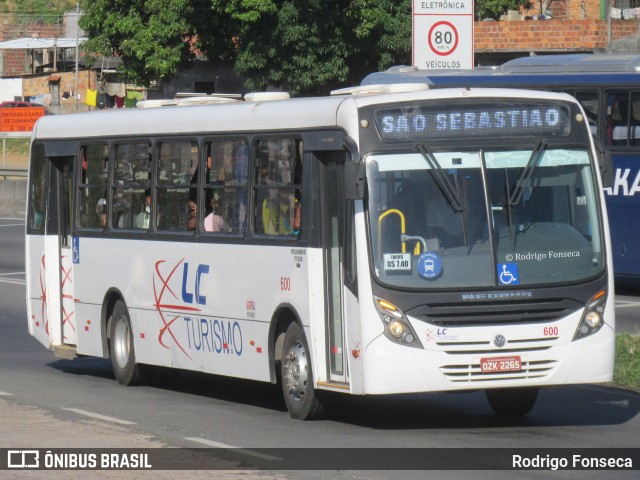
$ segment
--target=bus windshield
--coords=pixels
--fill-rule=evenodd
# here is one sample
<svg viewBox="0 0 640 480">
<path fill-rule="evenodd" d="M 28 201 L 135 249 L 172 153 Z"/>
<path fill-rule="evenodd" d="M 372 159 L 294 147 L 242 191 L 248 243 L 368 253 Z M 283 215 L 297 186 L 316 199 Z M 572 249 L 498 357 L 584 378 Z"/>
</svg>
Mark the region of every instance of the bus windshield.
<svg viewBox="0 0 640 480">
<path fill-rule="evenodd" d="M 603 273 L 604 257 L 598 213 L 598 202 L 590 156 L 587 150 L 576 148 L 557 148 L 542 142 L 532 148 L 513 150 L 433 151 L 422 145 L 413 151 L 369 154 L 366 158 L 368 190 L 368 211 L 373 269 L 379 281 L 390 286 L 417 289 L 526 286 L 581 281 Z"/>
</svg>

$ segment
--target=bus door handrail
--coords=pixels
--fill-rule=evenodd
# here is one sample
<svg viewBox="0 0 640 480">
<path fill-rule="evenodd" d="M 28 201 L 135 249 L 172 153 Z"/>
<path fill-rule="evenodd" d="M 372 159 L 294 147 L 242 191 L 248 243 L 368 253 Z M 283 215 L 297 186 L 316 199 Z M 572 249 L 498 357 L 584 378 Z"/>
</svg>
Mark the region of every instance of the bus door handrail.
<svg viewBox="0 0 640 480">
<path fill-rule="evenodd" d="M 382 248 L 381 244 L 382 238 L 381 230 L 382 220 L 386 217 L 391 214 L 396 214 L 400 217 L 401 225 L 401 235 L 406 234 L 406 227 L 405 216 L 400 210 L 393 208 L 387 210 L 380 215 L 378 219 L 378 257 L 380 257 L 382 253 Z M 404 240 L 402 243 L 402 253 L 406 253 L 406 243 Z"/>
</svg>

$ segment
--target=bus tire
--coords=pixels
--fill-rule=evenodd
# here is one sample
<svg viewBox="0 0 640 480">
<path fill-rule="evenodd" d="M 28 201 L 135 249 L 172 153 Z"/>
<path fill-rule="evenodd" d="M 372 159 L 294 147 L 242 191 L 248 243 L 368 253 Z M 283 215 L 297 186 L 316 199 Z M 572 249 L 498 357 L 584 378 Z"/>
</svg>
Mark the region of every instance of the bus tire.
<svg viewBox="0 0 640 480">
<path fill-rule="evenodd" d="M 136 364 L 133 337 L 130 320 L 127 308 L 120 299 L 115 304 L 110 319 L 109 326 L 110 330 L 109 335 L 109 346 L 112 368 L 115 376 L 118 383 L 126 386 L 137 385 L 142 382 L 142 372 L 140 366 Z"/>
<path fill-rule="evenodd" d="M 283 345 L 281 368 L 281 382 L 285 403 L 291 417 L 295 419 L 308 420 L 320 418 L 323 413 L 322 405 L 313 386 L 313 375 L 308 346 L 302 329 L 296 322 L 292 322 L 287 329 Z"/>
<path fill-rule="evenodd" d="M 491 408 L 497 415 L 504 416 L 523 416 L 529 413 L 535 405 L 538 396 L 539 388 L 507 388 L 505 389 L 494 389 L 485 391 L 486 397 Z"/>
</svg>

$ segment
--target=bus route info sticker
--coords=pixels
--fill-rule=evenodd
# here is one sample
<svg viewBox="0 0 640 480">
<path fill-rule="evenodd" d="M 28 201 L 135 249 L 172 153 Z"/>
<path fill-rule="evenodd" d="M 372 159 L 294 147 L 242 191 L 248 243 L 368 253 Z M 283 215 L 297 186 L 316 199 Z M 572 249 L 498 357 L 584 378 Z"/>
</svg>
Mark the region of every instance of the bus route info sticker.
<svg viewBox="0 0 640 480">
<path fill-rule="evenodd" d="M 418 259 L 417 271 L 421 277 L 429 280 L 436 279 L 442 274 L 443 268 L 442 261 L 436 253 L 430 252 L 423 252 Z"/>
<path fill-rule="evenodd" d="M 384 261 L 384 271 L 411 271 L 411 253 L 389 253 L 384 255 L 383 259 Z"/>
</svg>

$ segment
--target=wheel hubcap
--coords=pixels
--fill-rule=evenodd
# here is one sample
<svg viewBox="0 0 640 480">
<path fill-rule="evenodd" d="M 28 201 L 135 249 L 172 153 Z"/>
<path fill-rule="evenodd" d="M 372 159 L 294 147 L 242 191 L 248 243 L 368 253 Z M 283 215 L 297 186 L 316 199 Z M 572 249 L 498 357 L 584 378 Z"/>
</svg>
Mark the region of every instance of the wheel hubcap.
<svg viewBox="0 0 640 480">
<path fill-rule="evenodd" d="M 299 401 L 303 400 L 307 384 L 308 376 L 308 366 L 306 352 L 301 342 L 297 341 L 290 348 L 288 353 L 285 358 L 285 372 L 284 379 L 289 394 L 294 400 Z"/>
<path fill-rule="evenodd" d="M 130 354 L 130 333 L 128 323 L 124 317 L 119 317 L 116 321 L 116 323 L 113 334 L 114 335 L 113 342 L 114 351 L 113 353 L 116 361 L 119 367 L 125 368 L 128 362 Z"/>
</svg>

